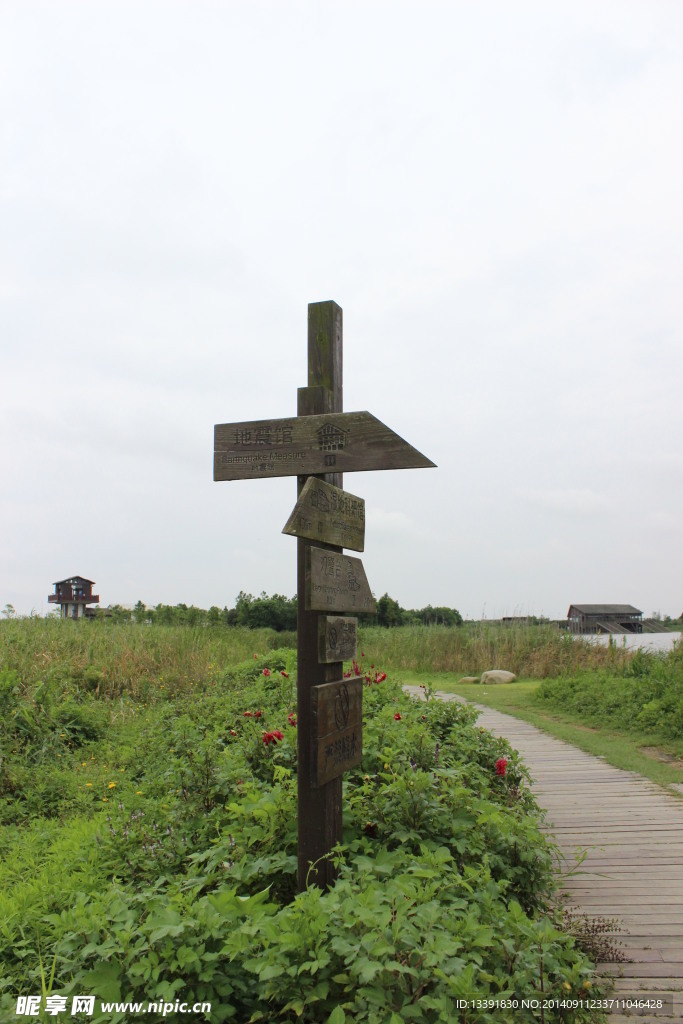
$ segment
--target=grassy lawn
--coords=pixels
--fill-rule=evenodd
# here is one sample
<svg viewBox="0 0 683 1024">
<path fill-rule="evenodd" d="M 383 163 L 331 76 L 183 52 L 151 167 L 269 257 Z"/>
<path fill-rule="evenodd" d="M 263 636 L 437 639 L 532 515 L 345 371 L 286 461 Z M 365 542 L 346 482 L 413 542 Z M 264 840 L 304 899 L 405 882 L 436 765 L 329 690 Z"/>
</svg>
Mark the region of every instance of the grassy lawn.
<svg viewBox="0 0 683 1024">
<path fill-rule="evenodd" d="M 211 1004 L 211 1022 L 276 1019 L 321 1024 L 387 1024 L 390 1020 L 433 1024 L 461 1020 L 461 999 L 495 1001 L 507 992 L 535 998 L 542 992 L 565 992 L 576 1008 L 548 1010 L 546 1024 L 587 1024 L 597 1019 L 582 1000 L 604 992 L 589 957 L 556 906 L 553 856 L 516 754 L 505 740 L 477 728 L 471 707 L 439 700 L 420 707 L 401 692 L 398 675 L 369 670 L 363 693 L 363 758 L 344 777 L 344 839 L 335 883 L 324 893 L 312 885 L 298 894 L 296 651 L 270 647 L 277 635 L 110 623 L 77 624 L 38 620 L 0 626 L 0 1021 L 16 1019 L 21 995 L 48 992 L 68 1004 L 75 993 L 93 996 L 92 1024 L 124 1020 L 112 1007 L 118 1002 Z M 485 1008 L 469 1019 L 484 1024 L 513 1019 Z M 33 1019 L 50 1019 L 47 1005 Z M 209 1020 L 203 1009 L 192 1020 Z"/>
<path fill-rule="evenodd" d="M 589 753 L 603 757 L 609 763 L 617 767 L 638 773 L 661 785 L 667 786 L 673 783 L 683 783 L 683 739 L 677 742 L 650 732 L 623 732 L 586 724 L 577 716 L 548 710 L 537 703 L 534 697 L 541 681 L 517 681 L 511 684 L 483 687 L 479 685 L 458 684 L 458 673 L 424 673 L 401 671 L 400 676 L 403 683 L 411 685 L 428 685 L 434 689 L 458 694 L 466 699 L 492 708 L 524 720 L 544 731 L 570 743 Z M 679 759 L 678 766 L 659 759 L 652 753 L 644 753 L 642 748 L 654 748 L 662 755 Z"/>
</svg>

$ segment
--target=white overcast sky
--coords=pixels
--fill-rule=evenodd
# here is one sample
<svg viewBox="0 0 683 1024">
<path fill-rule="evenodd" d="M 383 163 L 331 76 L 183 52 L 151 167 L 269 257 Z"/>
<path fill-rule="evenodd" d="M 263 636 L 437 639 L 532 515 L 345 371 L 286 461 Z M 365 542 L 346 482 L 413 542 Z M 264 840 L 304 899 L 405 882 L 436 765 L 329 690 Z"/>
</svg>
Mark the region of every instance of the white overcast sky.
<svg viewBox="0 0 683 1024">
<path fill-rule="evenodd" d="M 295 414 L 297 387 L 305 385 L 307 303 L 334 298 L 344 309 L 344 409 L 368 409 L 437 463 L 438 469 L 345 475 L 345 488 L 367 500 L 365 571 L 377 597 L 387 591 L 406 608 L 445 603 L 474 618 L 525 613 L 564 617 L 570 602 L 626 602 L 674 616 L 683 611 L 683 5 L 677 0 L 334 2 L 0 0 L 0 604 L 44 614 L 53 581 L 78 573 L 94 580 L 103 603 L 233 605 L 238 591 L 295 594 L 296 541 L 280 533 L 296 500 L 295 479 L 212 482 L 213 424 Z"/>
</svg>

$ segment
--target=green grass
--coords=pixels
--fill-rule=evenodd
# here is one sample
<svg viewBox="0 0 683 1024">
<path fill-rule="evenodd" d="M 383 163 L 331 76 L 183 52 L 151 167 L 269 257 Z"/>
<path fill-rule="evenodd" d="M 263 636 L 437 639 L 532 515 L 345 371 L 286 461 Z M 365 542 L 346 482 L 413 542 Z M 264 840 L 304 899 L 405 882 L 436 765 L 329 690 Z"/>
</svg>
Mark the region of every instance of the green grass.
<svg viewBox="0 0 683 1024">
<path fill-rule="evenodd" d="M 436 674 L 428 673 L 401 672 L 401 681 L 413 685 L 427 684 L 435 689 L 458 694 L 466 699 L 495 709 L 526 721 L 546 732 L 570 743 L 591 754 L 604 757 L 606 761 L 616 767 L 638 773 L 663 786 L 683 782 L 683 770 L 659 761 L 654 756 L 643 753 L 641 747 L 655 747 L 673 756 L 683 758 L 683 740 L 673 741 L 656 733 L 643 731 L 627 732 L 587 724 L 578 716 L 547 709 L 539 705 L 535 696 L 541 684 L 537 681 L 517 681 L 511 684 L 485 687 L 478 685 L 459 684 L 453 673 Z"/>
<path fill-rule="evenodd" d="M 296 635 L 265 629 L 252 630 L 242 627 L 149 626 L 105 621 L 77 621 L 35 617 L 0 622 L 0 668 L 17 672 L 24 688 L 30 689 L 46 680 L 81 691 L 96 691 L 100 697 L 117 697 L 125 694 L 136 700 L 148 700 L 155 695 L 168 697 L 218 683 L 229 668 L 258 654 L 261 658 L 279 647 L 296 647 Z"/>
<path fill-rule="evenodd" d="M 601 669 L 616 673 L 623 672 L 631 660 L 633 653 L 617 645 L 602 646 L 588 642 L 551 626 L 500 626 L 483 623 L 470 623 L 456 629 L 437 626 L 409 626 L 389 629 L 373 626 L 362 626 L 359 632 L 359 654 L 366 652 L 366 660 L 376 661 L 384 670 L 450 673 L 479 676 L 483 671 L 494 668 L 506 668 L 521 678 L 541 679 L 558 677 L 570 673 Z"/>
<path fill-rule="evenodd" d="M 505 741 L 476 728 L 471 708 L 435 700 L 417 707 L 390 678 L 364 688 L 363 762 L 344 775 L 344 841 L 338 881 L 326 895 L 314 889 L 296 896 L 296 756 L 294 651 L 263 649 L 262 636 L 109 624 L 23 623 L 1 631 L 6 664 L 0 663 L 0 924 L 0 1018 L 10 1020 L 20 992 L 91 993 L 99 1000 L 156 999 L 167 993 L 213 1004 L 211 1021 L 276 1019 L 314 1024 L 329 1020 L 376 1024 L 397 1020 L 427 1024 L 456 1019 L 455 998 L 559 990 L 583 998 L 593 971 L 555 908 L 551 847 L 542 831 L 524 767 Z M 546 1016 L 547 1024 L 594 1020 L 581 1011 Z M 476 1024 L 512 1020 L 482 1010 Z M 202 661 L 213 668 L 206 679 L 189 674 Z M 279 728 L 281 742 L 264 744 L 264 732 Z M 227 662 L 227 643 L 237 640 L 236 662 Z M 118 1021 L 98 1006 L 93 1021 Z M 495 770 L 501 756 L 508 764 L 503 776 Z"/>
</svg>

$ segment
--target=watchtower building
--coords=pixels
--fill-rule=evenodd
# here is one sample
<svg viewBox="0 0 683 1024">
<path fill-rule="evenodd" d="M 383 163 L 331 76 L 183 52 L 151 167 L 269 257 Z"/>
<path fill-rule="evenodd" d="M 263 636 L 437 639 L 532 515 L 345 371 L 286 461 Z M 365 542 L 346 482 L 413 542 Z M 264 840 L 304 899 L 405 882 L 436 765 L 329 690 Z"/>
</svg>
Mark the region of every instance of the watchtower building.
<svg viewBox="0 0 683 1024">
<path fill-rule="evenodd" d="M 88 604 L 97 604 L 100 600 L 99 595 L 93 595 L 92 590 L 94 582 L 83 577 L 74 576 L 54 583 L 55 593 L 48 596 L 48 603 L 60 604 L 61 618 L 69 618 L 78 619 L 94 613 L 94 609 L 87 609 Z"/>
</svg>

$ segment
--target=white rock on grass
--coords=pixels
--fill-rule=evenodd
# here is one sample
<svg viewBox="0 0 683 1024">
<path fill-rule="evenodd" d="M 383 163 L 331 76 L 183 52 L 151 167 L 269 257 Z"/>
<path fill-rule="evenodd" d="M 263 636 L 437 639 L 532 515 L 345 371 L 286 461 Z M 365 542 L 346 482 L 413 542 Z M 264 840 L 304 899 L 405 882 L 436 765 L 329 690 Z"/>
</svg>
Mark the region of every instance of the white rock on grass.
<svg viewBox="0 0 683 1024">
<path fill-rule="evenodd" d="M 479 677 L 471 676 L 465 676 L 458 680 L 459 684 L 475 684 L 479 683 Z"/>
<path fill-rule="evenodd" d="M 503 670 L 491 670 L 483 673 L 480 680 L 481 684 L 510 683 L 517 678 L 515 674 L 511 672 Z"/>
</svg>

